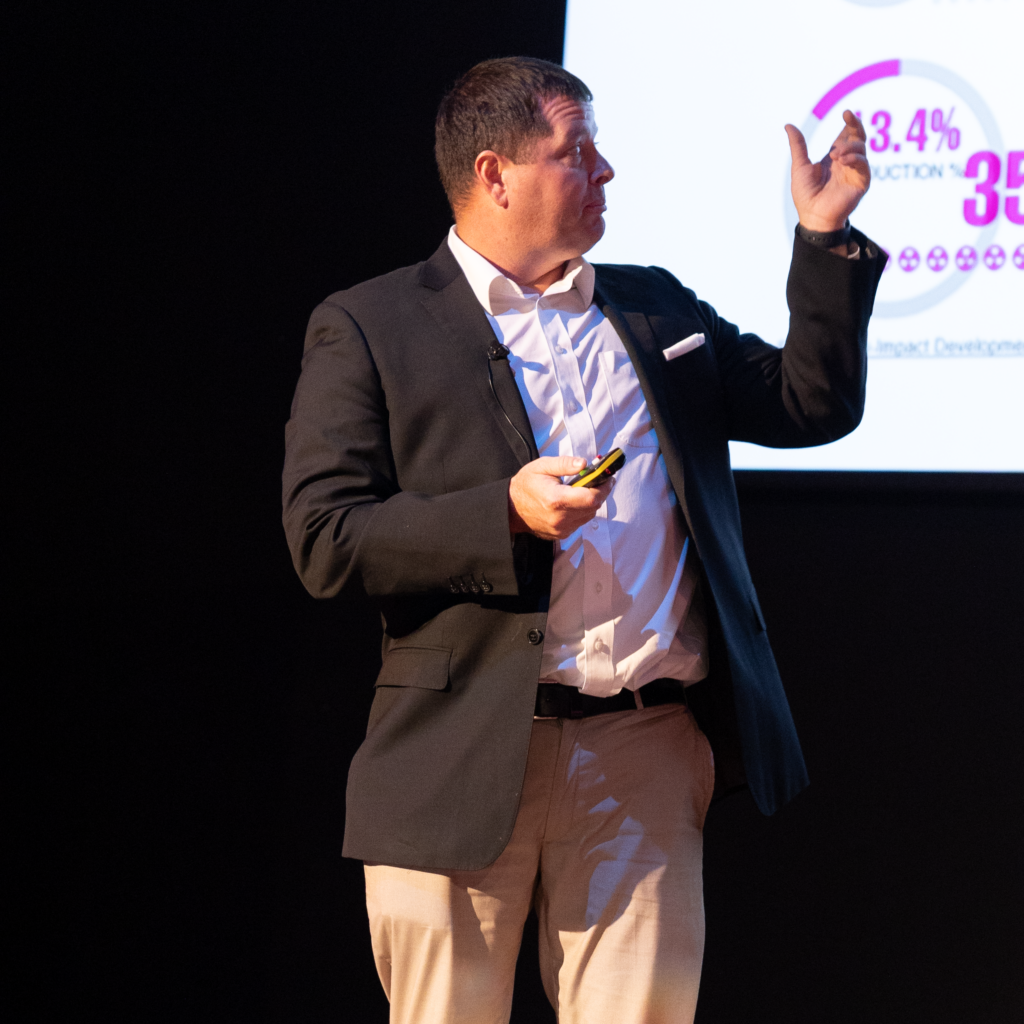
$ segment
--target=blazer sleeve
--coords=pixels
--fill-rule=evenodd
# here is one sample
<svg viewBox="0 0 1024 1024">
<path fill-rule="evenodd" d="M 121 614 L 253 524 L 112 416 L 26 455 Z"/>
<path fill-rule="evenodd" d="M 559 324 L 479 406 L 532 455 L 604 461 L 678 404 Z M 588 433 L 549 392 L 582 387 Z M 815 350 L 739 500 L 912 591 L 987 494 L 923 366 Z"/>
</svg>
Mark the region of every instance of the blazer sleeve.
<svg viewBox="0 0 1024 1024">
<path fill-rule="evenodd" d="M 785 346 L 778 348 L 722 319 L 709 304 L 700 301 L 723 387 L 729 438 L 778 448 L 811 446 L 832 442 L 854 430 L 863 416 L 867 367 L 867 329 L 876 289 L 887 258 L 876 245 L 855 229 L 853 236 L 860 246 L 860 259 L 850 260 L 813 246 L 796 235 L 787 289 L 790 323 Z"/>
<path fill-rule="evenodd" d="M 518 594 L 508 519 L 508 477 L 451 493 L 427 493 L 401 490 L 389 438 L 388 398 L 363 331 L 349 312 L 329 300 L 314 311 L 307 333 L 305 355 L 286 430 L 286 450 L 283 477 L 283 521 L 295 568 L 311 595 L 328 598 L 344 591 L 362 592 L 373 597 L 430 593 L 449 595 L 465 579 L 497 596 Z"/>
</svg>

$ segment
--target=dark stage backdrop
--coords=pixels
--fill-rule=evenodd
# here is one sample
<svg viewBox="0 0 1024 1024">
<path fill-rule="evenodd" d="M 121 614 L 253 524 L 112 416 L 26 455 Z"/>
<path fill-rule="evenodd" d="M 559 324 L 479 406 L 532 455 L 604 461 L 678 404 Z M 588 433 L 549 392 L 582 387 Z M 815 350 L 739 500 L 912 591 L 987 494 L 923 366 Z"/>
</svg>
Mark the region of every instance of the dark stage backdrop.
<svg viewBox="0 0 1024 1024">
<path fill-rule="evenodd" d="M 360 865 L 340 859 L 345 771 L 363 730 L 378 660 L 378 619 L 360 601 L 313 602 L 293 575 L 278 518 L 283 432 L 309 311 L 326 293 L 430 255 L 450 222 L 432 162 L 432 114 L 446 84 L 481 57 L 520 52 L 559 60 L 565 11 L 557 1 L 507 7 L 437 0 L 430 4 L 363 3 L 34 5 L 31 17 L 7 14 L 8 224 L 6 428 L 10 439 L 8 562 L 11 593 L 8 704 L 31 698 L 31 712 L 6 749 L 15 802 L 32 822 L 11 830 L 28 863 L 10 879 L 24 919 L 11 969 L 33 983 L 30 1019 L 75 1021 L 372 1022 L 387 1018 L 368 947 Z M 714 809 L 707 828 L 708 943 L 699 1022 L 1008 1022 L 1021 1005 L 1021 710 L 1023 525 L 1021 496 L 953 486 L 886 488 L 748 477 L 741 488 L 751 563 L 809 760 L 813 787 L 773 819 L 761 819 L 742 795 Z M 549 1021 L 526 941 L 514 1020 Z"/>
</svg>

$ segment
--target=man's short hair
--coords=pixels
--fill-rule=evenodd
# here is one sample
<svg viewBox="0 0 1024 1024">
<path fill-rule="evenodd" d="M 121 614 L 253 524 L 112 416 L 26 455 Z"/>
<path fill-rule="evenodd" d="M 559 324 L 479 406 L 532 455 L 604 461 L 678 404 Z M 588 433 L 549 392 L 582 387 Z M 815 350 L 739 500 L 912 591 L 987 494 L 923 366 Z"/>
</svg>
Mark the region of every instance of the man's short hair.
<svg viewBox="0 0 1024 1024">
<path fill-rule="evenodd" d="M 552 130 L 541 110 L 543 101 L 562 96 L 581 102 L 591 102 L 592 94 L 582 81 L 558 65 L 539 59 L 519 56 L 486 60 L 476 65 L 458 79 L 441 101 L 435 124 L 435 155 L 442 183 L 454 212 L 473 188 L 475 158 L 483 150 L 491 150 L 518 163 L 537 139 L 552 135 Z"/>
</svg>

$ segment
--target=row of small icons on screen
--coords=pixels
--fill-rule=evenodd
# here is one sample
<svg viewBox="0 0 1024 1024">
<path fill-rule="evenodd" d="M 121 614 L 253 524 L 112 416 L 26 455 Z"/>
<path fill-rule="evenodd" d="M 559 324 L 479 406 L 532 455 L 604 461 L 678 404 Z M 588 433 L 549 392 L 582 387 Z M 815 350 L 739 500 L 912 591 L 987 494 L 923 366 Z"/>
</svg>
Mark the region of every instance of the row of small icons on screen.
<svg viewBox="0 0 1024 1024">
<path fill-rule="evenodd" d="M 944 247 L 937 245 L 930 249 L 923 258 L 917 249 L 912 246 L 905 247 L 894 261 L 888 250 L 884 250 L 891 258 L 885 269 L 898 265 L 901 270 L 908 273 L 917 270 L 922 263 L 934 272 L 941 272 L 950 264 L 950 255 Z M 957 250 L 953 258 L 955 266 L 958 270 L 966 272 L 973 270 L 979 264 L 979 252 L 971 245 L 964 245 Z M 990 270 L 999 270 L 1007 262 L 1007 253 L 999 244 L 991 244 L 980 257 L 980 262 Z M 1010 258 L 1016 269 L 1024 269 L 1024 243 L 1015 249 Z"/>
</svg>

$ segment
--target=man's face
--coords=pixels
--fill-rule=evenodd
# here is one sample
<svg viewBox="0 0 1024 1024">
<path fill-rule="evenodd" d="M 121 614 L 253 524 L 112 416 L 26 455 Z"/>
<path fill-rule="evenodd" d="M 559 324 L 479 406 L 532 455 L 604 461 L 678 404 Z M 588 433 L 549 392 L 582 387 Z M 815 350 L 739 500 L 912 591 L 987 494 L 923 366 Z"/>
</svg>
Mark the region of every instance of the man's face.
<svg viewBox="0 0 1024 1024">
<path fill-rule="evenodd" d="M 594 246 L 604 233 L 604 185 L 612 179 L 615 172 L 595 147 L 596 126 L 591 105 L 563 97 L 557 97 L 544 102 L 541 109 L 553 130 L 553 135 L 537 140 L 522 159 L 527 162 L 513 165 L 506 170 L 511 227 L 521 242 L 538 249 L 549 249 L 557 259 L 569 259 L 581 255 Z"/>
</svg>

